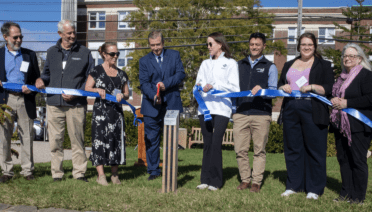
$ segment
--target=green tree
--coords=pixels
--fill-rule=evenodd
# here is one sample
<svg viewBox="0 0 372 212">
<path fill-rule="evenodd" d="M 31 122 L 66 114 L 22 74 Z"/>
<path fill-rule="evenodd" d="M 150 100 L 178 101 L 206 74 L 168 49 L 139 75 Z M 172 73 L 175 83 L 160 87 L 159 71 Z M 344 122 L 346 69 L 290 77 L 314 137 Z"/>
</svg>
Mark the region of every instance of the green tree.
<svg viewBox="0 0 372 212">
<path fill-rule="evenodd" d="M 343 39 L 361 41 L 372 41 L 372 37 L 369 33 L 369 26 L 363 24 L 362 22 L 363 20 L 372 18 L 372 8 L 370 7 L 363 6 L 364 0 L 356 0 L 358 6 L 349 7 L 343 10 L 342 14 L 348 18 L 346 22 L 350 24 L 350 29 L 338 23 L 334 22 L 336 29 L 341 29 L 342 31 L 341 35 L 337 36 L 333 36 L 334 39 Z M 323 50 L 323 55 L 328 58 L 332 60 L 334 64 L 335 74 L 336 78 L 341 72 L 341 50 L 332 49 L 330 47 Z M 365 51 L 368 54 L 372 54 L 372 49 L 368 44 L 364 43 L 358 43 Z M 346 41 L 337 41 L 343 43 L 349 43 Z"/>
<path fill-rule="evenodd" d="M 181 95 L 184 107 L 195 107 L 197 102 L 192 100 L 192 89 L 194 85 L 199 68 L 203 60 L 209 57 L 208 51 L 205 45 L 207 37 L 210 33 L 218 31 L 224 34 L 228 42 L 233 41 L 241 41 L 248 40 L 251 33 L 256 32 L 260 32 L 265 33 L 268 38 L 272 37 L 273 29 L 273 15 L 258 10 L 261 1 L 255 0 L 193 0 L 189 1 L 179 0 L 134 0 L 134 4 L 140 9 L 138 11 L 131 13 L 127 20 L 136 21 L 131 23 L 131 27 L 137 28 L 133 32 L 133 38 L 137 46 L 142 47 L 148 47 L 148 43 L 147 38 L 150 30 L 158 29 L 162 31 L 165 38 L 165 46 L 176 46 L 194 44 L 204 44 L 197 46 L 178 47 L 173 49 L 180 51 L 181 59 L 183 63 L 186 74 L 184 82 L 184 90 L 182 90 Z M 140 49 L 135 51 L 130 54 L 133 58 L 128 69 L 128 74 L 135 91 L 140 92 L 137 86 L 139 86 L 139 59 L 149 53 L 150 49 Z M 249 44 L 247 42 L 230 44 L 231 50 L 235 59 L 238 61 L 249 54 Z M 286 55 L 287 52 L 282 41 L 268 41 L 265 54 L 274 52 Z M 243 17 L 248 19 L 230 19 L 228 18 Z"/>
</svg>

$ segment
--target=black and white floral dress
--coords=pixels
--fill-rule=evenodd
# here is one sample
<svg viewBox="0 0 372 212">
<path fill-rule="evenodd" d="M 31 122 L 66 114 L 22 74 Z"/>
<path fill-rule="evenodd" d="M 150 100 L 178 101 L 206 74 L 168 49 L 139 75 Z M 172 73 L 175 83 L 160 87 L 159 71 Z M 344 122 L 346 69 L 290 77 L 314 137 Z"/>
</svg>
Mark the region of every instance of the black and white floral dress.
<svg viewBox="0 0 372 212">
<path fill-rule="evenodd" d="M 92 166 L 107 165 L 115 165 L 126 164 L 125 153 L 124 130 L 125 128 L 124 123 L 124 116 L 121 104 L 116 103 L 99 98 L 96 98 L 93 108 L 92 125 L 92 153 L 89 158 L 92 162 Z M 106 94 L 113 94 L 115 88 L 121 91 L 124 85 L 128 81 L 128 77 L 124 71 L 119 69 L 116 77 L 109 77 L 106 73 L 102 65 L 99 65 L 89 72 L 95 82 L 95 87 L 98 88 L 105 89 Z"/>
</svg>

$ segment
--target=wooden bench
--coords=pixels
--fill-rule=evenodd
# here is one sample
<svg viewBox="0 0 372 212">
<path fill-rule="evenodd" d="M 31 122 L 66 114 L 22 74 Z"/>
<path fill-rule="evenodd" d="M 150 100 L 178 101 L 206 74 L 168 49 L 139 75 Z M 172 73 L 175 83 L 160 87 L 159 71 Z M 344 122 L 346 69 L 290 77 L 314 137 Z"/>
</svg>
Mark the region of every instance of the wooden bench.
<svg viewBox="0 0 372 212">
<path fill-rule="evenodd" d="M 201 144 L 203 143 L 202 133 L 201 132 L 201 128 L 192 127 L 191 133 L 189 139 L 189 143 L 188 145 L 189 149 L 190 149 L 192 145 L 196 143 Z M 223 137 L 223 141 L 222 144 L 227 144 L 234 145 L 233 138 L 233 129 L 226 129 L 225 133 Z"/>
</svg>

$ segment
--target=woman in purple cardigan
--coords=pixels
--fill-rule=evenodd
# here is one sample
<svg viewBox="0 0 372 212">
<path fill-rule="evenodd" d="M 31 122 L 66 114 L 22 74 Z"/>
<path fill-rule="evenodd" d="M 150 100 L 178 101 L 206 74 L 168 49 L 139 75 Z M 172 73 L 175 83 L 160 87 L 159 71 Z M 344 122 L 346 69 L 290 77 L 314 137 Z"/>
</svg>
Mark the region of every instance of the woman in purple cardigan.
<svg viewBox="0 0 372 212">
<path fill-rule="evenodd" d="M 357 44 L 349 43 L 343 48 L 342 55 L 342 72 L 333 87 L 332 92 L 333 97 L 331 101 L 333 105 L 333 109 L 331 115 L 331 127 L 336 139 L 337 157 L 340 167 L 342 182 L 342 186 L 339 197 L 333 200 L 337 202 L 342 201 L 351 201 L 351 203 L 363 204 L 366 194 L 368 178 L 368 168 L 366 155 L 371 141 L 371 128 L 362 122 L 342 111 L 345 108 L 352 108 L 356 109 L 370 119 L 372 119 L 372 78 L 371 65 L 363 51 Z"/>
</svg>

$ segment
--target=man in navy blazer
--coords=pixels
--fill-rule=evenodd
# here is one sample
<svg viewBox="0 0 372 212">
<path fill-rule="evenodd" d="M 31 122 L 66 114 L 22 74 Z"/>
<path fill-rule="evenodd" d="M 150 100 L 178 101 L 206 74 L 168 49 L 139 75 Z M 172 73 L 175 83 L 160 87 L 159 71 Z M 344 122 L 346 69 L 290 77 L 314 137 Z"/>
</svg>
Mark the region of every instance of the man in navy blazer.
<svg viewBox="0 0 372 212">
<path fill-rule="evenodd" d="M 36 108 L 35 97 L 36 93 L 32 93 L 26 86 L 22 87 L 22 93 L 7 92 L 2 87 L 2 82 L 34 85 L 36 80 L 40 75 L 36 53 L 30 50 L 21 47 L 23 37 L 21 33 L 21 29 L 19 25 L 13 22 L 5 22 L 1 28 L 1 31 L 6 42 L 6 45 L 0 49 L 0 104 L 7 104 L 13 111 L 5 111 L 11 115 L 12 120 L 5 120 L 4 124 L 0 126 L 0 164 L 3 174 L 0 179 L 0 184 L 9 180 L 14 176 L 13 167 L 13 163 L 11 157 L 11 139 L 13 131 L 13 121 L 17 118 L 19 136 L 21 139 L 21 163 L 22 171 L 19 173 L 24 176 L 27 180 L 34 180 L 33 172 L 34 168 L 33 153 L 33 121 L 36 117 Z"/>
<path fill-rule="evenodd" d="M 159 31 L 153 31 L 149 34 L 148 39 L 152 52 L 141 58 L 139 62 L 139 74 L 140 86 L 143 96 L 142 101 L 141 112 L 144 116 L 146 152 L 146 158 L 148 166 L 147 172 L 150 174 L 148 180 L 153 180 L 161 175 L 161 171 L 159 167 L 160 157 L 159 149 L 160 143 L 160 135 L 163 125 L 163 121 L 166 110 L 178 110 L 183 113 L 183 109 L 178 86 L 181 83 L 185 76 L 183 65 L 178 51 L 168 49 L 164 49 L 164 42 L 162 33 Z M 157 97 L 157 86 L 160 85 L 160 97 Z"/>
</svg>

